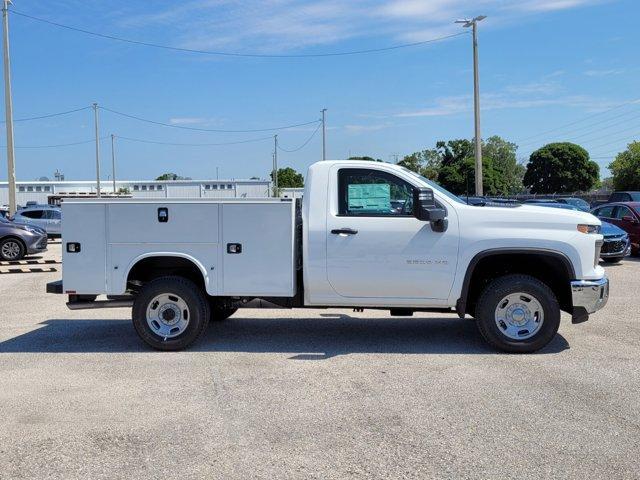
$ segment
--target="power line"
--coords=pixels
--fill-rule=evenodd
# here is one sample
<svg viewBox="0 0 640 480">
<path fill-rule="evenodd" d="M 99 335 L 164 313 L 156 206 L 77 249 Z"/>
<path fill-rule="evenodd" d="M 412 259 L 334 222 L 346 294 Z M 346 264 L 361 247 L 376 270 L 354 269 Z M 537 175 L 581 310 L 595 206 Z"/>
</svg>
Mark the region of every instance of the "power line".
<svg viewBox="0 0 640 480">
<path fill-rule="evenodd" d="M 143 46 L 175 51 L 211 55 L 233 57 L 270 58 L 303 58 L 326 57 L 355 55 L 377 53 L 424 45 L 467 34 L 467 32 L 463 32 L 442 36 L 427 40 L 372 49 L 335 52 L 330 52 L 311 54 L 266 54 L 211 51 L 185 48 L 159 44 L 143 41 L 134 40 L 108 34 L 104 34 L 80 28 L 67 25 L 30 15 L 11 9 L 11 13 L 33 20 L 69 30 L 93 36 L 116 41 Z"/>
<path fill-rule="evenodd" d="M 12 121 L 17 122 L 36 120 L 50 118 L 69 114 L 89 109 L 92 108 L 88 106 L 67 111 L 48 114 L 38 116 L 21 118 L 15 119 Z M 0 123 L 7 123 L 4 121 L 0 121 Z"/>
<path fill-rule="evenodd" d="M 255 129 L 236 129 L 232 130 L 224 129 L 211 129 L 196 127 L 191 127 L 183 125 L 179 125 L 166 123 L 148 119 L 114 110 L 101 106 L 100 109 L 118 115 L 128 118 L 143 122 L 167 127 L 187 130 L 208 132 L 225 133 L 254 133 L 289 129 L 299 127 L 311 125 L 320 122 L 320 120 L 316 120 L 302 123 L 269 128 Z"/>
<path fill-rule="evenodd" d="M 293 153 L 298 151 L 304 148 L 312 139 L 316 134 L 322 125 L 322 123 L 320 123 L 316 128 L 311 135 L 303 144 L 296 148 L 291 150 L 288 150 L 283 148 L 278 145 L 278 149 L 284 152 L 289 153 Z"/>
<path fill-rule="evenodd" d="M 562 136 L 571 138 L 573 139 L 582 138 L 596 132 L 603 130 L 640 118 L 640 115 L 635 115 L 617 122 L 611 123 L 610 125 L 604 126 L 612 121 L 638 113 L 637 109 L 633 110 L 630 110 L 621 114 L 596 122 L 585 125 L 562 133 Z M 525 142 L 518 146 L 525 147 L 536 144 L 540 141 L 535 139 L 535 141 Z M 572 133 L 583 131 L 587 128 L 586 132 L 574 137 Z"/>
<path fill-rule="evenodd" d="M 593 146 L 589 149 L 593 150 L 606 146 L 614 144 L 623 141 L 627 141 L 632 140 L 637 137 L 640 136 L 640 129 L 637 133 L 631 136 L 628 136 L 616 139 L 599 145 Z"/>
<path fill-rule="evenodd" d="M 41 145 L 19 146 L 15 146 L 15 148 L 30 149 L 53 148 L 73 146 L 84 144 L 93 143 L 95 142 L 95 138 L 90 140 L 82 141 L 70 143 L 50 145 Z M 100 140 L 104 140 L 109 138 L 105 136 L 100 138 Z M 5 148 L 5 146 L 0 146 L 0 148 Z"/>
<path fill-rule="evenodd" d="M 520 144 L 526 144 L 526 141 L 532 139 L 540 137 L 547 134 L 552 133 L 565 128 L 571 126 L 581 123 L 584 121 L 600 116 L 612 111 L 623 107 L 631 104 L 640 103 L 640 99 L 639 98 L 620 104 L 605 110 L 589 116 L 583 118 L 554 128 L 531 136 L 520 139 Z"/>
<path fill-rule="evenodd" d="M 274 137 L 270 136 L 264 137 L 237 141 L 217 143 L 180 143 L 164 142 L 142 139 L 120 136 L 115 134 L 115 138 L 129 141 L 149 144 L 153 144 L 173 146 L 191 146 L 195 147 L 210 146 L 219 146 L 230 145 L 243 144 L 268 140 L 270 140 Z"/>
<path fill-rule="evenodd" d="M 631 127 L 616 131 L 611 133 L 596 137 L 588 139 L 589 140 L 584 141 L 584 143 L 588 144 L 595 141 L 596 142 L 600 140 L 606 139 L 611 137 L 612 135 L 617 134 L 621 134 L 626 133 L 632 131 L 637 132 L 640 128 L 640 127 L 636 125 Z"/>
</svg>

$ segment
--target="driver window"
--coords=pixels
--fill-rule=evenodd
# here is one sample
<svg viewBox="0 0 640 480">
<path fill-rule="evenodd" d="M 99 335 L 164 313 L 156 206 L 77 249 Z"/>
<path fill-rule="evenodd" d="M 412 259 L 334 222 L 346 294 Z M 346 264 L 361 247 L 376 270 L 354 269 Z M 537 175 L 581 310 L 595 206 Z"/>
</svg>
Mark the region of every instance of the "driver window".
<svg viewBox="0 0 640 480">
<path fill-rule="evenodd" d="M 413 187 L 408 183 L 389 173 L 370 169 L 340 169 L 338 175 L 339 215 L 354 216 L 413 216 Z"/>
<path fill-rule="evenodd" d="M 630 216 L 632 215 L 630 211 L 627 207 L 622 206 L 618 206 L 614 218 L 621 220 L 625 216 Z"/>
</svg>

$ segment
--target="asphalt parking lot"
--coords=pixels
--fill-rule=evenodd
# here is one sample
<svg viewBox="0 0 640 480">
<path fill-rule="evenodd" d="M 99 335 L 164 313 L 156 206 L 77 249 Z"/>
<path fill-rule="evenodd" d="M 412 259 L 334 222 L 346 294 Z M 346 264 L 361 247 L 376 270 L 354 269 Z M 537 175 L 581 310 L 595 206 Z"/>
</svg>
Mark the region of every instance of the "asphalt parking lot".
<svg viewBox="0 0 640 480">
<path fill-rule="evenodd" d="M 640 260 L 631 259 L 618 266 L 606 267 L 612 282 L 610 304 L 587 323 L 573 326 L 565 313 L 558 337 L 543 352 L 531 355 L 497 354 L 483 344 L 472 321 L 425 313 L 409 318 L 391 318 L 382 312 L 354 313 L 346 310 L 240 311 L 227 322 L 212 325 L 203 341 L 188 352 L 157 353 L 140 344 L 130 321 L 128 309 L 69 312 L 62 296 L 44 294 L 45 283 L 60 278 L 60 272 L 0 275 L 0 479 L 181 478 L 620 478 L 640 478 Z M 60 244 L 53 244 L 45 258 L 59 256 Z"/>
</svg>

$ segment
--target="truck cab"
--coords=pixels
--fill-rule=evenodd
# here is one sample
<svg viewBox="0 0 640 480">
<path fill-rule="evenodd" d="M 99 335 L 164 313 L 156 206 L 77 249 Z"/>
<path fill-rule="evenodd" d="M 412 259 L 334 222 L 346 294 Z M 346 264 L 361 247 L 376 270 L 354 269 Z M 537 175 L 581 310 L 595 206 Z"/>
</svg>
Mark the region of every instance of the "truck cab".
<svg viewBox="0 0 640 480">
<path fill-rule="evenodd" d="M 321 161 L 309 167 L 302 202 L 289 199 L 235 200 L 92 200 L 64 202 L 65 222 L 63 229 L 63 281 L 50 286 L 50 291 L 69 294 L 69 308 L 90 308 L 131 305 L 134 324 L 142 339 L 152 347 L 167 350 L 183 349 L 198 338 L 209 320 L 227 318 L 239 308 L 371 308 L 388 310 L 393 315 L 408 315 L 425 310 L 473 317 L 481 334 L 494 348 L 511 352 L 530 352 L 540 349 L 553 339 L 559 326 L 561 310 L 570 313 L 574 323 L 580 323 L 606 304 L 610 285 L 598 261 L 602 240 L 599 220 L 589 213 L 515 204 L 469 205 L 433 182 L 403 167 L 379 162 L 355 161 Z M 95 300 L 101 294 L 109 295 L 106 300 Z"/>
</svg>

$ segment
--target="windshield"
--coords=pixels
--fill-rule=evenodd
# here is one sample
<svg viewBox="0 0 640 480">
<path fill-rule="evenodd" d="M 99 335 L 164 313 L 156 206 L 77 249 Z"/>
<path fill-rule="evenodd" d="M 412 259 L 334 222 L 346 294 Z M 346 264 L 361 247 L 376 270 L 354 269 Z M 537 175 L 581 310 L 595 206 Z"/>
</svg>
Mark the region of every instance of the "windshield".
<svg viewBox="0 0 640 480">
<path fill-rule="evenodd" d="M 11 223 L 10 221 L 0 214 L 0 223 Z"/>
<path fill-rule="evenodd" d="M 589 203 L 581 199 L 577 198 L 567 198 L 566 200 L 569 204 L 585 208 L 589 208 Z"/>
<path fill-rule="evenodd" d="M 405 167 L 401 167 L 403 171 L 404 171 L 419 179 L 426 184 L 431 188 L 451 200 L 463 204 L 467 204 L 463 200 L 458 197 L 440 186 L 431 180 Z"/>
</svg>

